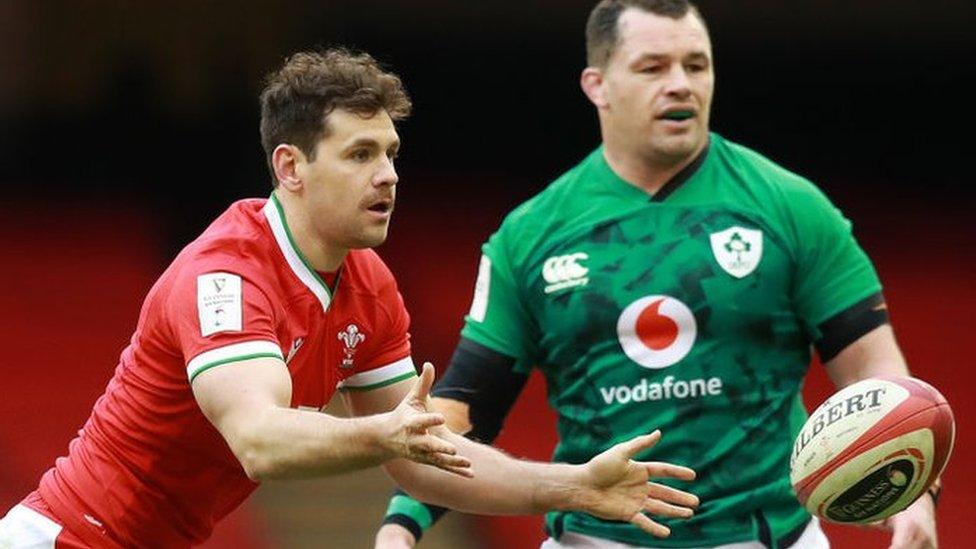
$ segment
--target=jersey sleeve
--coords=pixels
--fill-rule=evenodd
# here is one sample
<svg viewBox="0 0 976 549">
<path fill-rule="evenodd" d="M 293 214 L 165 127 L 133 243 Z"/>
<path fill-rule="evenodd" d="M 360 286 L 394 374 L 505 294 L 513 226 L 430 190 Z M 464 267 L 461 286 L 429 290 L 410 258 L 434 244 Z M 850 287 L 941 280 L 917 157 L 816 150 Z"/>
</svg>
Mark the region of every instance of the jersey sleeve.
<svg viewBox="0 0 976 549">
<path fill-rule="evenodd" d="M 175 342 L 182 354 L 189 382 L 199 374 L 214 367 L 237 361 L 263 357 L 284 359 L 275 331 L 275 314 L 271 300 L 254 281 L 230 268 L 207 268 L 188 271 L 179 275 L 172 288 L 167 304 L 167 314 Z"/>
<path fill-rule="evenodd" d="M 793 193 L 790 202 L 794 227 L 796 232 L 795 251 L 797 266 L 793 297 L 797 313 L 802 320 L 812 341 L 821 339 L 818 327 L 826 320 L 867 298 L 881 291 L 881 285 L 872 263 L 852 234 L 852 225 L 818 188 L 810 185 Z"/>
<path fill-rule="evenodd" d="M 503 229 L 494 234 L 483 247 L 471 306 L 462 331 L 462 336 L 492 350 L 516 359 L 516 370 L 526 372 L 534 366 L 536 353 L 533 324 L 521 296 L 518 280 L 511 256 L 506 245 L 506 236 Z"/>
<path fill-rule="evenodd" d="M 368 348 L 367 354 L 357 359 L 353 374 L 343 380 L 337 387 L 341 390 L 365 391 L 382 387 L 416 376 L 416 369 L 411 357 L 411 350 L 409 329 L 410 325 L 410 317 L 395 281 L 390 274 L 390 279 L 377 294 L 377 306 L 379 310 L 377 329 L 374 335 L 376 339 Z"/>
</svg>

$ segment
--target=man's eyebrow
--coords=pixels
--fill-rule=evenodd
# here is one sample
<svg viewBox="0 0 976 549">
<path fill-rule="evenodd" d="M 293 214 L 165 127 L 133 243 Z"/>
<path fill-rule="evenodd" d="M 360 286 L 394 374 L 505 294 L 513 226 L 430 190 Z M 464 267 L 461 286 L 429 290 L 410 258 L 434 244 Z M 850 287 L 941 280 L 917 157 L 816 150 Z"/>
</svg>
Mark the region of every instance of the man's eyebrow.
<svg viewBox="0 0 976 549">
<path fill-rule="evenodd" d="M 663 53 L 647 52 L 637 56 L 631 64 L 636 64 L 647 61 L 657 61 L 668 60 L 672 58 L 672 55 Z M 709 60 L 709 55 L 704 51 L 694 51 L 681 57 L 682 59 L 703 60 Z"/>
<path fill-rule="evenodd" d="M 359 137 L 348 143 L 343 148 L 343 150 L 347 150 L 362 147 L 367 147 L 373 149 L 377 149 L 381 148 L 381 143 L 377 139 L 369 137 Z M 393 139 L 386 148 L 391 148 L 398 150 L 401 145 L 401 141 L 398 139 Z"/>
<path fill-rule="evenodd" d="M 346 144 L 344 148 L 346 149 L 364 146 L 369 147 L 379 147 L 379 144 L 377 140 L 373 138 L 364 137 L 360 137 Z"/>
</svg>

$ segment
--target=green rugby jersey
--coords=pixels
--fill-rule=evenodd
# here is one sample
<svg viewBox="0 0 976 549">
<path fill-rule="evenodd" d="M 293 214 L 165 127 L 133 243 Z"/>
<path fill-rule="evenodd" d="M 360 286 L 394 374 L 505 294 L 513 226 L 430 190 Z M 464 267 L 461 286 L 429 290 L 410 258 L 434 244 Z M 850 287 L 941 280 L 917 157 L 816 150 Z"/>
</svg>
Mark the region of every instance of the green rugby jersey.
<svg viewBox="0 0 976 549">
<path fill-rule="evenodd" d="M 661 520 L 673 530 L 668 540 L 654 539 L 629 524 L 605 521 L 580 513 L 551 513 L 546 520 L 551 534 L 569 531 L 641 545 L 668 547 L 706 546 L 758 539 L 760 529 L 768 527 L 774 540 L 802 525 L 809 517 L 793 496 L 787 475 L 793 439 L 807 417 L 799 394 L 820 323 L 882 289 L 870 261 L 852 237 L 850 224 L 814 185 L 748 149 L 712 133 L 709 148 L 684 175 L 655 199 L 618 177 L 605 162 L 602 146 L 532 199 L 513 211 L 484 247 L 474 299 L 462 336 L 514 358 L 519 371 L 539 368 L 547 380 L 549 403 L 558 414 L 559 440 L 553 461 L 582 463 L 614 444 L 660 427 L 664 439 L 642 458 L 692 466 L 699 474 L 695 483 L 670 482 L 699 495 L 702 505 L 691 520 Z"/>
</svg>

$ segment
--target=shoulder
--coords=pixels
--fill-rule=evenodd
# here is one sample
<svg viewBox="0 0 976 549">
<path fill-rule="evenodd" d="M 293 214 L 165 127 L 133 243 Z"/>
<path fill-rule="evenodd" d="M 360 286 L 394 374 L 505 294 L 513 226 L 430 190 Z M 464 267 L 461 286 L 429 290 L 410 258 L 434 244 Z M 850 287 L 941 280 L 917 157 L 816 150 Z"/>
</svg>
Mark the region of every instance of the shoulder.
<svg viewBox="0 0 976 549">
<path fill-rule="evenodd" d="M 713 134 L 713 149 L 719 166 L 729 173 L 724 174 L 725 182 L 737 185 L 757 203 L 785 215 L 793 216 L 814 211 L 833 210 L 833 205 L 821 189 L 809 179 L 790 170 L 752 149 Z"/>
<path fill-rule="evenodd" d="M 753 149 L 712 134 L 712 146 L 720 165 L 734 173 L 739 181 L 753 192 L 762 195 L 761 198 L 769 198 L 791 202 L 795 200 L 803 201 L 824 199 L 823 193 L 812 181 L 788 169 Z"/>
<path fill-rule="evenodd" d="M 263 217 L 262 208 L 266 201 L 262 199 L 249 199 L 236 202 L 212 222 L 203 233 L 181 251 L 163 276 L 176 285 L 196 283 L 198 277 L 215 273 L 223 273 L 243 278 L 256 285 L 263 287 L 269 284 L 274 275 L 272 254 L 274 249 L 272 237 Z"/>
<path fill-rule="evenodd" d="M 589 167 L 595 156 L 600 153 L 598 148 L 578 164 L 562 174 L 548 185 L 544 189 L 509 212 L 492 238 L 499 245 L 514 245 L 523 250 L 531 249 L 541 242 L 568 225 L 577 217 L 585 213 L 587 205 L 592 204 L 585 192 Z"/>
</svg>

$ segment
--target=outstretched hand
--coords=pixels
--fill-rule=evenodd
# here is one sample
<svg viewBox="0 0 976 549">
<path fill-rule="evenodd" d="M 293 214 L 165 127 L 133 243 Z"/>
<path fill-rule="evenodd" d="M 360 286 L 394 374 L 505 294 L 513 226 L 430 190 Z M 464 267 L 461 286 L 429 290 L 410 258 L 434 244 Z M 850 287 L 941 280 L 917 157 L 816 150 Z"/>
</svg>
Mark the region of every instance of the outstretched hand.
<svg viewBox="0 0 976 549">
<path fill-rule="evenodd" d="M 455 445 L 431 432 L 432 429 L 445 424 L 445 419 L 442 414 L 428 411 L 429 394 L 434 381 L 434 368 L 429 362 L 424 364 L 421 374 L 402 401 L 388 414 L 390 429 L 386 442 L 396 456 L 420 463 L 427 464 L 464 477 L 472 477 L 471 464 L 468 459 L 458 455 Z"/>
<path fill-rule="evenodd" d="M 666 537 L 671 533 L 668 528 L 648 517 L 645 512 L 664 517 L 685 518 L 691 517 L 699 502 L 698 498 L 692 494 L 650 481 L 651 478 L 672 478 L 689 481 L 694 479 L 696 475 L 692 469 L 663 462 L 637 462 L 632 459 L 635 455 L 652 447 L 661 439 L 661 432 L 657 430 L 650 434 L 638 437 L 616 445 L 595 457 L 585 465 L 588 488 L 593 491 L 592 498 L 586 498 L 589 502 L 583 510 L 600 518 L 629 522 L 656 537 Z"/>
<path fill-rule="evenodd" d="M 938 547 L 934 501 L 930 495 L 924 494 L 904 510 L 882 521 L 870 524 L 871 526 L 890 532 L 892 537 L 889 549 L 934 549 Z"/>
</svg>

